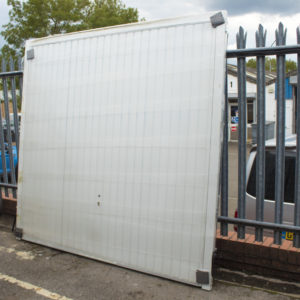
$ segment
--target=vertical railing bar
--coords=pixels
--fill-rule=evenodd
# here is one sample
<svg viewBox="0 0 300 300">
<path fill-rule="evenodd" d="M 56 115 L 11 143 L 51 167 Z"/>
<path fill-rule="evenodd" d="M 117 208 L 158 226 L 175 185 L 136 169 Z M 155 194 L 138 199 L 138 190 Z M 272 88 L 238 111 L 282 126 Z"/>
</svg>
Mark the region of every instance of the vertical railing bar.
<svg viewBox="0 0 300 300">
<path fill-rule="evenodd" d="M 1 119 L 0 124 L 0 142 L 2 166 L 3 175 L 3 179 L 4 183 L 8 183 L 8 177 L 7 170 L 6 157 L 5 142 L 5 138 L 3 122 L 3 116 L 4 112 L 2 112 L 2 101 L 1 99 L 0 108 L 0 115 Z M 3 97 L 5 96 L 5 92 L 7 92 L 7 88 L 6 79 L 5 77 L 2 78 L 3 92 Z M 8 188 L 4 188 L 6 198 L 7 196 L 8 198 Z M 0 192 L 2 195 L 2 190 L 0 187 Z"/>
<path fill-rule="evenodd" d="M 23 82 L 23 76 L 20 76 L 19 79 L 19 95 L 22 102 L 22 98 Z M 22 62 L 22 58 L 18 58 L 18 69 L 21 71 L 23 69 Z"/>
<path fill-rule="evenodd" d="M 245 209 L 246 187 L 246 77 L 245 62 L 245 58 L 238 57 L 238 109 L 239 115 L 238 126 L 239 130 L 238 153 L 238 218 L 245 218 Z M 237 48 L 241 49 L 246 47 L 246 35 L 243 28 L 241 26 L 237 35 Z M 245 225 L 238 225 L 238 239 L 245 239 Z"/>
<path fill-rule="evenodd" d="M 0 186 L 0 217 L 2 215 L 3 209 L 3 202 L 2 193 L 2 189 Z"/>
<path fill-rule="evenodd" d="M 264 217 L 264 209 L 265 187 L 265 56 L 258 56 L 257 59 L 257 147 L 256 170 L 256 221 L 263 221 Z M 260 24 L 259 28 L 256 34 L 256 47 L 265 47 L 266 36 L 266 32 Z M 255 234 L 255 241 L 263 241 L 263 228 L 256 227 Z"/>
<path fill-rule="evenodd" d="M 296 97 L 297 101 L 296 112 L 296 132 L 297 136 L 296 141 L 297 145 L 296 149 L 296 161 L 295 184 L 295 202 L 294 221 L 294 225 L 296 226 L 300 226 L 300 53 L 298 53 L 297 56 L 297 93 Z M 300 248 L 300 236 L 299 232 L 294 234 L 294 239 L 293 243 L 295 248 Z M 297 43 L 300 44 L 300 27 L 298 27 L 297 30 Z"/>
<path fill-rule="evenodd" d="M 283 209 L 284 191 L 285 160 L 285 55 L 277 55 L 277 100 L 276 141 L 276 160 L 275 183 L 275 223 L 282 224 Z M 281 46 L 285 45 L 286 37 L 286 29 L 285 31 L 281 22 L 276 33 L 276 45 Z M 281 244 L 282 239 L 280 230 L 274 230 L 274 244 Z"/>
<path fill-rule="evenodd" d="M 221 194 L 221 215 L 224 216 L 228 217 L 228 91 L 227 64 L 226 62 L 225 84 L 225 95 L 224 100 L 225 98 L 224 109 L 224 119 L 223 138 L 222 161 L 222 171 Z M 228 224 L 222 221 L 221 226 L 221 235 L 223 236 L 227 236 L 228 234 Z"/>
<path fill-rule="evenodd" d="M 8 151 L 9 155 L 10 171 L 10 176 L 12 183 L 12 184 L 16 184 L 15 172 L 12 145 L 11 129 L 10 125 L 9 106 L 8 88 L 7 84 L 7 80 L 5 77 L 3 80 L 4 104 L 5 108 L 5 116 L 7 128 L 7 135 Z M 6 70 L 6 62 L 4 58 L 2 60 L 2 71 L 5 72 Z M 16 191 L 17 190 L 13 189 L 13 197 L 16 198 Z"/>
<path fill-rule="evenodd" d="M 15 139 L 17 151 L 18 154 L 19 146 L 19 133 L 18 110 L 17 105 L 16 88 L 16 84 L 15 77 L 12 77 L 11 80 L 11 89 L 13 108 L 13 115 L 14 123 Z M 11 56 L 10 61 L 10 71 L 14 71 L 14 61 Z"/>
</svg>

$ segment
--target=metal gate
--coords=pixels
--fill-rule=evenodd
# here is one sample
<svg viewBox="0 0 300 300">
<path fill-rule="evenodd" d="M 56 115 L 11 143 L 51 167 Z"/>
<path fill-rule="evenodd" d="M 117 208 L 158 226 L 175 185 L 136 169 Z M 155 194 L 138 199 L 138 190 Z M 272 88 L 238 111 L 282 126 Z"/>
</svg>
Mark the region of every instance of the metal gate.
<svg viewBox="0 0 300 300">
<path fill-rule="evenodd" d="M 19 128 L 21 117 L 20 111 L 21 109 L 22 89 L 23 79 L 22 63 L 20 59 L 16 61 L 10 58 L 9 62 L 2 58 L 2 69 L 0 75 L 1 83 L 0 98 L 1 102 L 0 107 L 0 114 L 1 118 L 0 123 L 0 174 L 1 178 L 0 185 L 1 190 L 0 193 L 0 215 L 3 208 L 3 198 L 10 198 L 17 199 L 18 160 L 19 144 Z"/>
<path fill-rule="evenodd" d="M 256 48 L 246 48 L 246 33 L 241 26 L 237 38 L 237 50 L 227 50 L 227 58 L 236 58 L 238 69 L 238 108 L 239 112 L 238 127 L 238 193 L 237 214 L 236 218 L 228 217 L 228 112 L 227 85 L 226 83 L 225 101 L 223 157 L 222 170 L 220 215 L 217 220 L 221 223 L 221 235 L 228 236 L 228 224 L 237 224 L 238 239 L 245 239 L 246 226 L 255 227 L 255 241 L 263 241 L 264 233 L 264 229 L 274 230 L 274 244 L 281 244 L 282 240 L 282 232 L 286 231 L 294 233 L 294 246 L 300 249 L 300 118 L 299 113 L 296 118 L 296 153 L 294 207 L 294 225 L 283 224 L 283 212 L 285 176 L 285 83 L 286 76 L 285 67 L 286 54 L 297 54 L 298 65 L 297 74 L 297 95 L 296 99 L 300 100 L 300 28 L 297 29 L 297 41 L 298 45 L 286 46 L 286 37 L 287 31 L 281 22 L 276 32 L 276 47 L 265 47 L 266 41 L 266 32 L 261 25 L 256 33 Z M 265 189 L 265 170 L 266 156 L 265 133 L 265 57 L 271 55 L 276 55 L 277 67 L 276 92 L 277 96 L 276 137 L 275 199 L 274 222 L 265 222 L 264 217 Z M 257 67 L 257 148 L 256 161 L 256 213 L 255 220 L 246 219 L 246 195 L 247 177 L 246 160 L 247 156 L 246 117 L 246 57 L 256 57 Z M 296 111 L 300 112 L 300 101 L 296 101 L 297 103 Z"/>
</svg>

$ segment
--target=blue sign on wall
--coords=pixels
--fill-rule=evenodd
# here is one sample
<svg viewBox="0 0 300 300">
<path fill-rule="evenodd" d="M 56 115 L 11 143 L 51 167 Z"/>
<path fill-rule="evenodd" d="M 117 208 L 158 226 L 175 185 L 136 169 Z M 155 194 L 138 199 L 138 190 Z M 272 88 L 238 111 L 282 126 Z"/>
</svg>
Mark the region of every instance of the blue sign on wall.
<svg viewBox="0 0 300 300">
<path fill-rule="evenodd" d="M 231 117 L 231 123 L 236 124 L 238 124 L 238 116 L 235 116 Z"/>
</svg>

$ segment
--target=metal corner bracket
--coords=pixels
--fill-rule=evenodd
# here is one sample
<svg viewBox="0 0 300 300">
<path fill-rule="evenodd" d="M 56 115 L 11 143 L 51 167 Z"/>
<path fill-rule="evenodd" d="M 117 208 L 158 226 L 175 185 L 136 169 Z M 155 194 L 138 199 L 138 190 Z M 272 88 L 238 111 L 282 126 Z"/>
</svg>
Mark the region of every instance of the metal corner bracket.
<svg viewBox="0 0 300 300">
<path fill-rule="evenodd" d="M 34 59 L 34 49 L 29 49 L 31 50 L 27 50 L 26 54 L 27 60 L 31 60 Z"/>
<path fill-rule="evenodd" d="M 17 228 L 16 227 L 15 232 L 16 239 L 22 239 L 23 235 L 23 229 L 19 228 Z"/>
<path fill-rule="evenodd" d="M 203 271 L 197 270 L 196 273 L 196 282 L 199 284 L 209 284 L 209 280 L 210 276 L 209 277 L 209 272 L 205 271 Z"/>
<path fill-rule="evenodd" d="M 225 20 L 223 15 L 222 12 L 219 12 L 215 14 L 210 17 L 212 27 L 215 28 L 225 23 Z"/>
</svg>

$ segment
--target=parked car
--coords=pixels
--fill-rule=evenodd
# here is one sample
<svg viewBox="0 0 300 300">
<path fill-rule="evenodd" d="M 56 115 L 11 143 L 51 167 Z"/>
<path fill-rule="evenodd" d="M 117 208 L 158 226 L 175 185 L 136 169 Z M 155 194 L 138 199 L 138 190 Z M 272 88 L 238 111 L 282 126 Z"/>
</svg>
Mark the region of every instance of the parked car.
<svg viewBox="0 0 300 300">
<path fill-rule="evenodd" d="M 295 181 L 296 146 L 296 136 L 293 135 L 286 138 L 285 143 L 285 169 L 284 192 L 283 215 L 283 224 L 293 225 L 294 219 L 294 203 Z M 269 222 L 274 222 L 275 206 L 275 182 L 276 148 L 276 139 L 266 141 L 265 164 L 265 189 L 264 212 L 264 221 Z M 246 201 L 246 218 L 249 219 L 255 220 L 256 216 L 256 163 L 257 147 L 255 146 L 251 149 L 247 165 L 247 178 Z M 293 240 L 293 233 L 287 232 L 283 232 L 282 237 L 289 240 Z M 265 235 L 273 235 L 273 231 L 265 229 L 264 231 Z M 254 227 L 246 229 L 248 233 L 254 233 Z M 237 211 L 235 215 L 237 217 Z"/>
<path fill-rule="evenodd" d="M 18 176 L 18 163 L 17 150 L 16 146 L 12 146 L 13 162 L 14 168 L 15 170 L 16 180 Z M 5 143 L 5 156 L 7 173 L 10 178 L 11 173 L 10 160 L 8 149 L 8 145 L 9 144 Z M 2 153 L 0 149 L 0 176 L 2 180 L 0 181 L 3 181 L 3 177 L 4 173 L 2 161 Z"/>
</svg>

